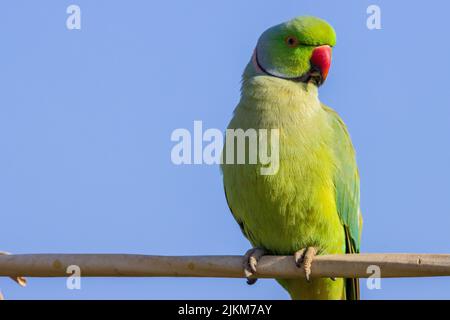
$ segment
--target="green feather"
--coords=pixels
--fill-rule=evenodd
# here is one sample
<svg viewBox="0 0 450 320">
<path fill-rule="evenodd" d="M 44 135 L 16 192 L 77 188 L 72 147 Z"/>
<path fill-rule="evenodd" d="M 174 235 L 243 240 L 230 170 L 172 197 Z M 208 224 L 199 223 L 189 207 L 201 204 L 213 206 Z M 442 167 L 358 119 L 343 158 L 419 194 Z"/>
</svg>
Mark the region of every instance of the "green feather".
<svg viewBox="0 0 450 320">
<path fill-rule="evenodd" d="M 333 147 L 335 153 L 336 169 L 334 181 L 336 192 L 336 201 L 338 213 L 343 223 L 348 229 L 350 239 L 352 247 L 348 249 L 348 252 L 359 253 L 360 249 L 360 218 L 359 204 L 360 202 L 360 185 L 359 176 L 354 149 L 347 129 L 343 121 L 334 110 L 322 104 L 322 106 L 329 115 L 331 124 L 332 124 L 335 136 L 335 143 Z"/>
<path fill-rule="evenodd" d="M 334 130 L 336 143 L 334 144 L 334 148 L 336 163 L 336 171 L 334 181 L 336 192 L 336 201 L 338 213 L 345 228 L 346 234 L 346 253 L 360 253 L 360 235 L 362 224 L 362 219 L 359 208 L 360 198 L 360 185 L 359 176 L 354 149 L 347 129 L 342 120 L 334 110 L 324 105 L 321 106 L 328 112 Z M 348 279 L 346 285 L 346 292 L 347 298 L 352 300 L 359 299 L 359 281 L 356 279 Z"/>
</svg>

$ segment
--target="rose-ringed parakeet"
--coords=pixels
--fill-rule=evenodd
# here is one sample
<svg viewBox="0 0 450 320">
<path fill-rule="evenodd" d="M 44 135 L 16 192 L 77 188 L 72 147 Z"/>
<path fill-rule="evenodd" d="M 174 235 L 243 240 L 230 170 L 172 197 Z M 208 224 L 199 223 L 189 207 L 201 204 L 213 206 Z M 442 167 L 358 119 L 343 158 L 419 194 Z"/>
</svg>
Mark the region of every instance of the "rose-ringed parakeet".
<svg viewBox="0 0 450 320">
<path fill-rule="evenodd" d="M 315 17 L 299 17 L 270 28 L 261 35 L 252 56 L 243 74 L 240 102 L 227 129 L 279 129 L 279 169 L 274 175 L 261 175 L 261 163 L 229 164 L 223 160 L 222 168 L 225 193 L 230 210 L 254 248 L 248 251 L 244 262 L 246 274 L 250 277 L 257 270 L 257 260 L 264 254 L 293 255 L 296 265 L 305 269 L 306 279 L 276 279 L 287 290 L 293 299 L 359 299 L 358 279 L 309 278 L 314 254 L 333 254 L 358 253 L 360 248 L 360 237 L 362 221 L 359 206 L 360 199 L 359 178 L 354 149 L 345 125 L 337 113 L 320 102 L 317 89 L 326 79 L 331 63 L 331 52 L 336 40 L 335 31 L 327 22 Z M 226 139 L 223 154 L 225 159 L 228 141 Z"/>
</svg>

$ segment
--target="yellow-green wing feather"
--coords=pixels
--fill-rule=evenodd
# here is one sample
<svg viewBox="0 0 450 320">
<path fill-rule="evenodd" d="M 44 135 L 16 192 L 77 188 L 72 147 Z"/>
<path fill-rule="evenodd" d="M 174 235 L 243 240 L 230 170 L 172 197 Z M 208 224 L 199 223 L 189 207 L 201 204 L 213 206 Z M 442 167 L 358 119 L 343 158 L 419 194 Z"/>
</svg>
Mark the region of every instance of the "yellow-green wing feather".
<svg viewBox="0 0 450 320">
<path fill-rule="evenodd" d="M 359 253 L 360 249 L 360 238 L 362 222 L 360 211 L 360 183 L 354 148 L 351 141 L 349 134 L 345 125 L 337 113 L 329 107 L 322 105 L 324 109 L 329 115 L 333 129 L 335 138 L 333 147 L 336 159 L 336 170 L 334 178 L 336 205 L 338 213 L 345 230 L 346 240 L 346 253 Z M 359 299 L 359 283 L 358 279 L 347 279 L 346 284 L 346 293 L 347 299 Z"/>
</svg>

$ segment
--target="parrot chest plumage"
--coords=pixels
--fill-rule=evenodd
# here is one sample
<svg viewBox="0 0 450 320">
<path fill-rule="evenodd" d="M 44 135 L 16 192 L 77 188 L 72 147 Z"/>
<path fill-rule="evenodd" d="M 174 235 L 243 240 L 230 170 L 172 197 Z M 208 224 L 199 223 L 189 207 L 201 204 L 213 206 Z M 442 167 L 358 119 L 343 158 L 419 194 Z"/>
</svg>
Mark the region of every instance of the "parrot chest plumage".
<svg viewBox="0 0 450 320">
<path fill-rule="evenodd" d="M 303 247 L 316 246 L 324 253 L 345 253 L 344 231 L 336 210 L 333 179 L 334 165 L 332 148 L 328 147 L 332 140 L 332 130 L 326 113 L 322 108 L 317 97 L 317 88 L 312 85 L 299 84 L 270 77 L 261 76 L 254 78 L 244 86 L 243 95 L 228 128 L 279 129 L 279 171 L 273 175 L 260 175 L 260 165 L 222 165 L 225 189 L 230 207 L 235 217 L 241 225 L 244 232 L 254 246 L 262 247 L 276 254 L 291 254 Z"/>
</svg>

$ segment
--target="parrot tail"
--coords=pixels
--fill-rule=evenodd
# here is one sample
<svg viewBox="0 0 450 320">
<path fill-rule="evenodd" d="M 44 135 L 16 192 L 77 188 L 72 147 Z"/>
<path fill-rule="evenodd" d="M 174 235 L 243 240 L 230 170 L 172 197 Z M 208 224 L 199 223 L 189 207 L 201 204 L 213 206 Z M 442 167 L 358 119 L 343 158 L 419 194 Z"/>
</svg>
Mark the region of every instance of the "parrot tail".
<svg viewBox="0 0 450 320">
<path fill-rule="evenodd" d="M 345 279 L 345 286 L 346 300 L 360 300 L 360 290 L 359 279 L 357 278 L 349 278 Z M 353 254 L 357 253 L 354 246 L 351 242 L 351 238 L 350 236 L 348 227 L 345 227 L 346 239 L 346 243 L 347 253 Z"/>
<path fill-rule="evenodd" d="M 346 299 L 349 300 L 360 300 L 360 294 L 359 279 L 351 278 L 345 280 L 346 295 Z"/>
</svg>

